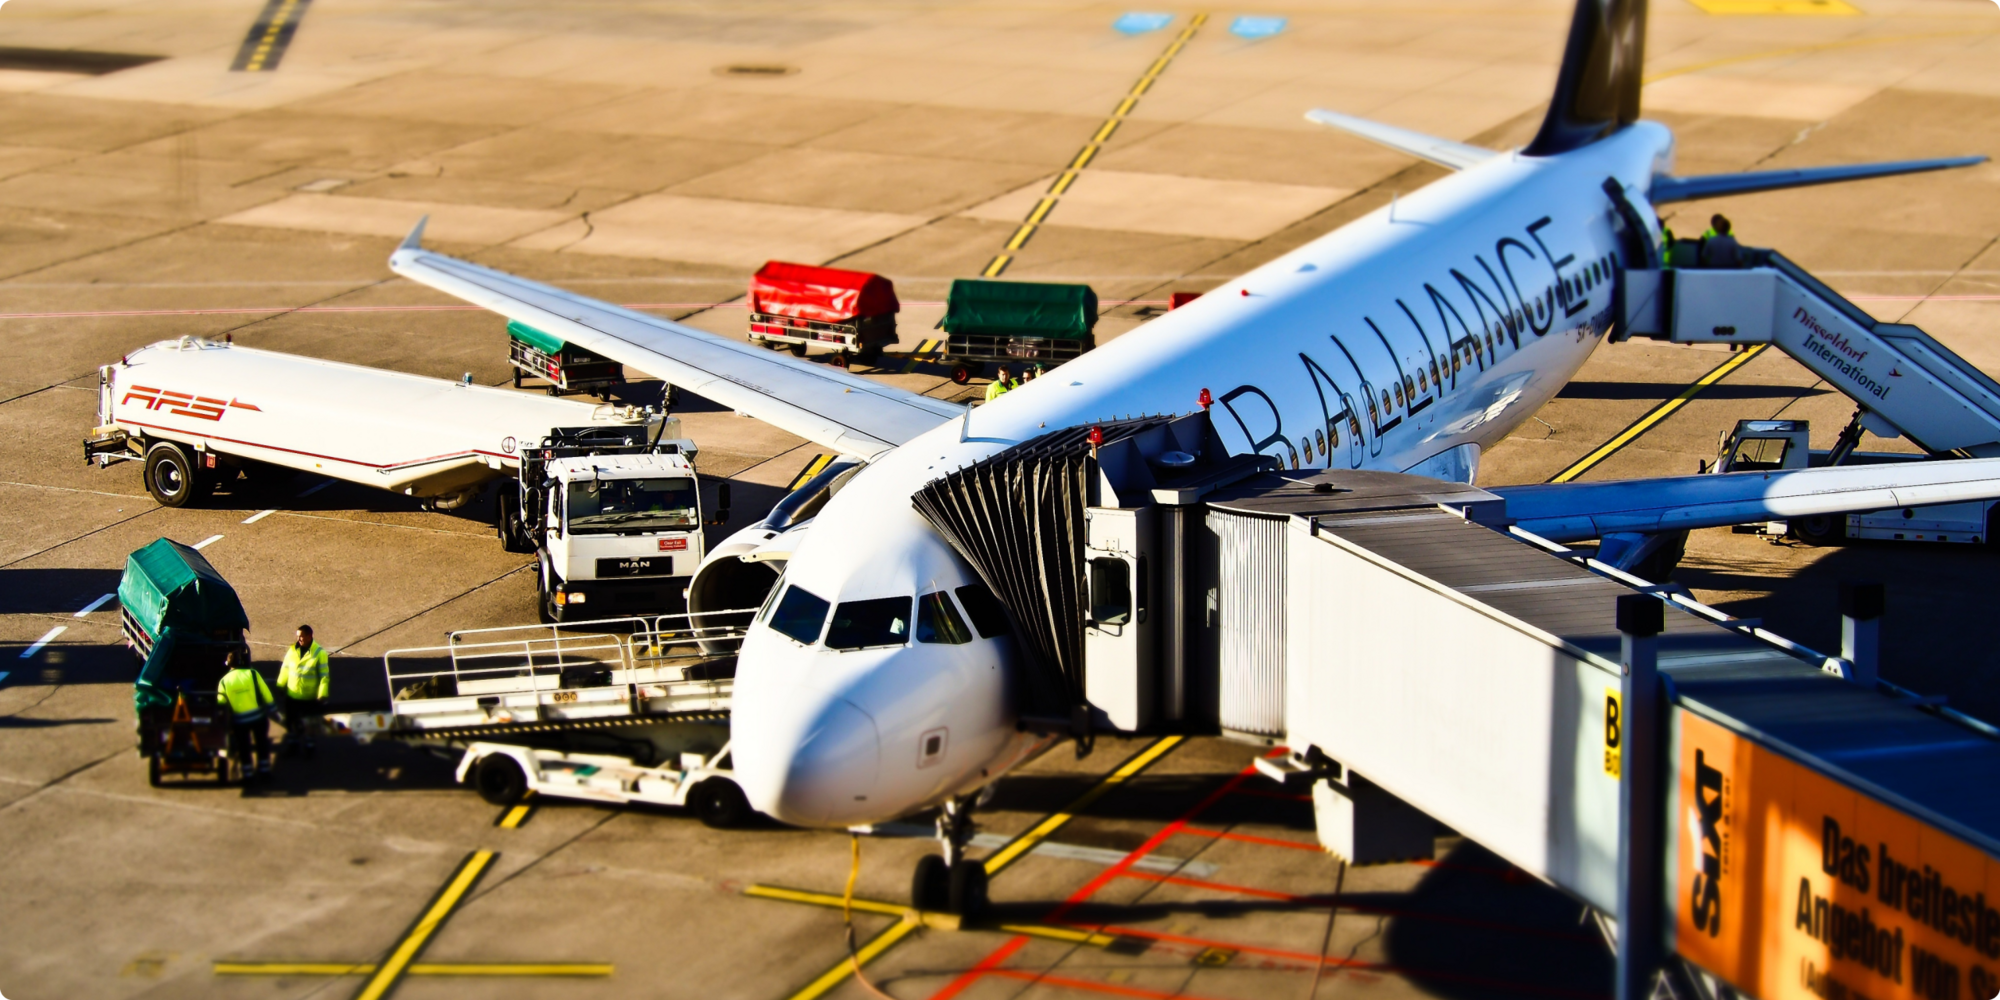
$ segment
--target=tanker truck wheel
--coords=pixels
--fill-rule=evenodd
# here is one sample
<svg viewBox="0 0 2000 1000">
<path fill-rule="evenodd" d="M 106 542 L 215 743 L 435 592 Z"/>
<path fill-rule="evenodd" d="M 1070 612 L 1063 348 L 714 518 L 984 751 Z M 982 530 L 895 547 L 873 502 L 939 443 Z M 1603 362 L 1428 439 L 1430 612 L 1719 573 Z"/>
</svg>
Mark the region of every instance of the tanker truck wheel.
<svg viewBox="0 0 2000 1000">
<path fill-rule="evenodd" d="M 182 445 L 162 441 L 152 445 L 146 452 L 144 467 L 145 486 L 158 503 L 164 506 L 177 508 L 189 506 L 213 492 L 214 480 L 201 469 Z"/>
</svg>

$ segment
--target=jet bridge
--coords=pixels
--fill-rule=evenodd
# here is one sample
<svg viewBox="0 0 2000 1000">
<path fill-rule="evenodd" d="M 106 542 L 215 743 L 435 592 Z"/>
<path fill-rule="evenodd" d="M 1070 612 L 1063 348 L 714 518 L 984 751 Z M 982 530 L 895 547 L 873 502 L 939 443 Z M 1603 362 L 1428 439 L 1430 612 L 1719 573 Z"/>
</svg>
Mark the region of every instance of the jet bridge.
<svg viewBox="0 0 2000 1000">
<path fill-rule="evenodd" d="M 917 504 L 1008 602 L 1043 608 L 1058 590 L 1072 613 L 1021 619 L 1045 631 L 1047 684 L 1078 699 L 1065 719 L 1046 704 L 1023 725 L 1127 733 L 1204 732 L 1289 750 L 1258 765 L 1272 777 L 1312 793 L 1321 844 L 1354 864 L 1429 857 L 1441 826 L 1455 830 L 1582 901 L 1665 956 L 1678 983 L 1711 1000 L 1731 986 L 1766 1000 L 1844 997 L 1988 997 L 2000 987 L 2000 805 L 1969 792 L 2000 779 L 2000 731 L 1875 677 L 1879 590 L 1844 596 L 1847 643 L 1837 656 L 1810 649 L 1520 528 L 1505 496 L 1423 477 L 1363 470 L 1280 470 L 1223 456 L 1199 413 L 1058 431 L 930 485 Z M 1664 606 L 1663 625 L 1646 641 L 1661 679 L 1653 713 L 1636 709 L 1618 600 L 1636 595 Z M 1634 857 L 1651 859 L 1651 906 L 1621 909 L 1621 873 L 1630 881 Z M 1658 823 L 1632 827 L 1620 798 L 1638 795 L 1643 776 Z"/>
<path fill-rule="evenodd" d="M 1773 344 L 1860 405 L 1854 421 L 1835 450 L 1832 465 L 1851 452 L 1863 428 L 1883 437 L 1904 436 L 1934 456 L 1985 457 L 2000 455 L 2000 385 L 1915 326 L 1880 321 L 1774 250 L 1745 249 L 1746 267 L 1731 269 L 1642 269 L 1624 271 L 1625 334 L 1680 343 Z"/>
</svg>

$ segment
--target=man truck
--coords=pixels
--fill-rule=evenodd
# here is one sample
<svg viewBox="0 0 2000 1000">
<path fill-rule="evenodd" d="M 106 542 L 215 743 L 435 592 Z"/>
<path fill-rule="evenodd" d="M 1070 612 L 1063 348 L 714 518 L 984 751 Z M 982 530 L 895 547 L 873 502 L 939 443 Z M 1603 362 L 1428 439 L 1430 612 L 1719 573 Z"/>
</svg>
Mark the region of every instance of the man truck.
<svg viewBox="0 0 2000 1000">
<path fill-rule="evenodd" d="M 145 488 L 164 506 L 185 507 L 242 478 L 253 483 L 279 481 L 305 471 L 408 495 L 439 511 L 460 509 L 493 483 L 501 483 L 496 530 L 509 551 L 536 552 L 542 614 L 547 619 L 677 611 L 687 579 L 705 554 L 695 442 L 679 437 L 679 420 L 632 406 L 597 405 L 451 381 L 260 350 L 203 338 L 187 337 L 143 347 L 100 369 L 98 425 L 84 443 L 85 459 L 102 467 L 128 461 L 141 463 Z"/>
</svg>

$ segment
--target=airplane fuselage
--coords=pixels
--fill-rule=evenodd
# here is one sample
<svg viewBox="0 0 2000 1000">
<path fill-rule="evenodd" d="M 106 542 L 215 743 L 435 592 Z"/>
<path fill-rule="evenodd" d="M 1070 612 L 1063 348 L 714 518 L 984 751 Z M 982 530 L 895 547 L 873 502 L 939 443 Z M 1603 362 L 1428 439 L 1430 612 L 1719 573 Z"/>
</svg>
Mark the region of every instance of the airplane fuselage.
<svg viewBox="0 0 2000 1000">
<path fill-rule="evenodd" d="M 733 715 L 736 772 L 755 808 L 792 824 L 837 827 L 885 821 L 974 790 L 1047 747 L 1049 739 L 1017 731 L 1010 697 L 1020 654 L 1006 637 L 942 641 L 916 621 L 855 649 L 830 649 L 825 631 L 771 625 L 790 587 L 826 603 L 835 619 L 856 602 L 922 598 L 979 583 L 971 569 L 912 507 L 911 496 L 932 479 L 1051 430 L 1144 413 L 1187 413 L 1208 389 L 1215 425 L 1232 452 L 1269 454 L 1289 468 L 1379 468 L 1471 481 L 1480 455 L 1560 391 L 1612 326 L 1615 276 L 1627 262 L 1604 181 L 1614 177 L 1651 221 L 1644 195 L 1653 174 L 1668 172 L 1673 139 L 1665 127 L 1642 122 L 1583 149 L 1546 159 L 1503 155 L 1448 177 L 1265 265 L 956 420 L 910 441 L 867 466 L 819 513 L 741 649 Z"/>
</svg>

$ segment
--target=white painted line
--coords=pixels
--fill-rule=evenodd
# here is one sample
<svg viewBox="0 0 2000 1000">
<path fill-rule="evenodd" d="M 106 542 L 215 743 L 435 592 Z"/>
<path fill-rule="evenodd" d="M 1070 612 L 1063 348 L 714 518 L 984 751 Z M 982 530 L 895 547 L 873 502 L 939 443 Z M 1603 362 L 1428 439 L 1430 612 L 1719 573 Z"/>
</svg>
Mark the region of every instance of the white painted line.
<svg viewBox="0 0 2000 1000">
<path fill-rule="evenodd" d="M 243 520 L 241 523 L 246 524 L 253 524 L 276 512 L 275 509 L 268 509 L 259 512 Z"/>
<path fill-rule="evenodd" d="M 115 592 L 105 594 L 74 614 L 74 618 L 84 618 L 117 597 Z"/>
<path fill-rule="evenodd" d="M 27 659 L 32 657 L 51 641 L 67 630 L 67 626 L 56 626 L 43 635 L 34 643 L 20 654 L 20 659 Z"/>
<path fill-rule="evenodd" d="M 314 494 L 334 484 L 336 480 L 328 479 L 316 485 L 301 492 L 297 496 L 301 498 Z"/>
<path fill-rule="evenodd" d="M 192 548 L 196 550 L 200 550 L 222 539 L 224 535 L 218 534 L 209 537 L 193 545 Z"/>
</svg>

